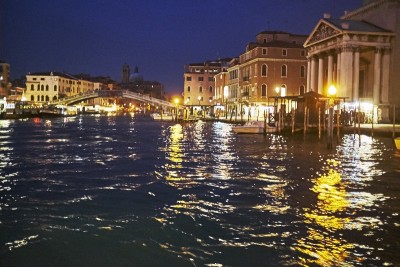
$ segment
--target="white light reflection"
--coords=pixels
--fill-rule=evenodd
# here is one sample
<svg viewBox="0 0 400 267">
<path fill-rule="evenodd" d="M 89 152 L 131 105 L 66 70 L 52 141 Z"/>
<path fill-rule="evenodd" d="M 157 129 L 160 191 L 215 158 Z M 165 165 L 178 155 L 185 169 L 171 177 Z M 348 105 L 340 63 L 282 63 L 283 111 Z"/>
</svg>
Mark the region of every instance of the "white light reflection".
<svg viewBox="0 0 400 267">
<path fill-rule="evenodd" d="M 217 168 L 213 168 L 212 178 L 221 179 L 230 179 L 230 172 L 232 168 L 233 163 L 236 157 L 231 150 L 232 134 L 232 130 L 231 126 L 225 123 L 214 123 L 212 127 L 213 134 L 214 136 L 213 141 L 210 145 L 211 153 L 212 158 L 213 156 L 212 162 L 216 162 Z"/>
</svg>

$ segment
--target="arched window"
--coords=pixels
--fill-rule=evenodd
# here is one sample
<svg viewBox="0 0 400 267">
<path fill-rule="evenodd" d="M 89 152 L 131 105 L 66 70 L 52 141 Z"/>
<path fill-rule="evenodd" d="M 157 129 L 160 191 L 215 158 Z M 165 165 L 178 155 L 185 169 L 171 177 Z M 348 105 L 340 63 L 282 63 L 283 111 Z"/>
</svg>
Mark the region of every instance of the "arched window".
<svg viewBox="0 0 400 267">
<path fill-rule="evenodd" d="M 40 86 L 41 85 L 37 84 L 37 91 L 40 91 Z"/>
<path fill-rule="evenodd" d="M 305 77 L 305 66 L 301 66 L 300 73 L 300 77 L 303 78 Z"/>
<path fill-rule="evenodd" d="M 41 87 L 41 91 L 44 91 L 44 85 L 42 83 Z"/>
<path fill-rule="evenodd" d="M 31 84 L 31 91 L 35 90 L 34 89 L 34 85 L 32 84 Z"/>
<path fill-rule="evenodd" d="M 44 102 L 44 95 L 41 96 L 41 101 Z"/>
<path fill-rule="evenodd" d="M 188 93 L 189 91 L 190 93 L 190 89 L 191 89 L 189 85 L 187 88 Z"/>
<path fill-rule="evenodd" d="M 34 102 L 34 95 L 31 95 L 31 101 Z"/>
<path fill-rule="evenodd" d="M 40 102 L 40 96 L 38 94 L 37 98 L 37 102 Z"/>
<path fill-rule="evenodd" d="M 209 88 L 209 92 L 212 93 L 213 89 L 211 85 Z"/>
<path fill-rule="evenodd" d="M 49 91 L 49 85 L 46 85 L 46 91 Z"/>
<path fill-rule="evenodd" d="M 199 92 L 202 93 L 203 89 L 200 85 Z"/>
<path fill-rule="evenodd" d="M 49 102 L 49 96 L 47 95 L 45 96 L 46 102 Z"/>
<path fill-rule="evenodd" d="M 263 77 L 267 77 L 268 73 L 268 66 L 265 64 L 263 64 L 262 67 L 261 74 Z"/>
<path fill-rule="evenodd" d="M 267 85 L 263 84 L 262 83 L 261 92 L 261 96 L 265 98 L 266 96 L 267 98 Z"/>
<path fill-rule="evenodd" d="M 57 100 L 57 96 L 54 96 L 53 99 L 53 101 Z"/>
<path fill-rule="evenodd" d="M 305 91 L 305 86 L 303 85 L 301 85 L 299 89 L 299 93 L 300 95 L 304 95 Z"/>
<path fill-rule="evenodd" d="M 282 65 L 281 70 L 281 77 L 287 77 L 287 65 Z"/>
<path fill-rule="evenodd" d="M 57 91 L 57 85 L 54 85 L 54 91 Z"/>
</svg>

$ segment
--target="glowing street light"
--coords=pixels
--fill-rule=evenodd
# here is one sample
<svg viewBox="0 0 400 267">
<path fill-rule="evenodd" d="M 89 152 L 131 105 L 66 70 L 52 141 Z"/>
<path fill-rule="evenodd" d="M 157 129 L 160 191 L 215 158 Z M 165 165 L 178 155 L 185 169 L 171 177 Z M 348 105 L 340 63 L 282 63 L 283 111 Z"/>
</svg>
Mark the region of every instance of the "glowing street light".
<svg viewBox="0 0 400 267">
<path fill-rule="evenodd" d="M 281 87 L 276 87 L 275 90 L 277 96 L 279 96 L 280 88 Z"/>
<path fill-rule="evenodd" d="M 335 86 L 333 85 L 331 85 L 328 89 L 328 94 L 330 97 L 335 96 L 337 91 Z"/>
</svg>

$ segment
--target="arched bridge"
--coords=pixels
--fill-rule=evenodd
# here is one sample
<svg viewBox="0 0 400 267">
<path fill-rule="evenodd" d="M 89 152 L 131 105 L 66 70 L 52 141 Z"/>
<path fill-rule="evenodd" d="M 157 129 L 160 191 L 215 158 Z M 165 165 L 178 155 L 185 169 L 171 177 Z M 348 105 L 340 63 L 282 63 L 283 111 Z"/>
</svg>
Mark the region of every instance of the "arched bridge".
<svg viewBox="0 0 400 267">
<path fill-rule="evenodd" d="M 86 100 L 94 98 L 114 98 L 120 97 L 134 99 L 143 102 L 155 104 L 162 106 L 169 107 L 176 107 L 173 103 L 155 98 L 145 95 L 125 90 L 96 90 L 94 91 L 87 91 L 89 92 L 79 94 L 64 98 L 59 99 L 51 102 L 51 104 L 71 105 Z"/>
</svg>

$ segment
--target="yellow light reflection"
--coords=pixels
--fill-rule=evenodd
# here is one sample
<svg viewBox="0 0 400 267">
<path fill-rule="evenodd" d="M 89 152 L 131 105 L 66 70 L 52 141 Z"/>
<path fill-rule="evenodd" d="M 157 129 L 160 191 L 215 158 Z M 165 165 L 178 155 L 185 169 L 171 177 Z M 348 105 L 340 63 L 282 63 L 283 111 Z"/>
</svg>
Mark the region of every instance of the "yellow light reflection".
<svg viewBox="0 0 400 267">
<path fill-rule="evenodd" d="M 300 259 L 300 264 L 304 266 L 308 266 L 316 264 L 323 266 L 335 266 L 344 263 L 349 253 L 347 252 L 355 246 L 343 239 L 336 238 L 333 233 L 338 230 L 345 229 L 353 222 L 349 217 L 341 216 L 345 210 L 349 208 L 350 204 L 344 183 L 342 181 L 341 173 L 337 171 L 341 164 L 340 162 L 333 159 L 327 161 L 326 173 L 315 179 L 315 183 L 311 190 L 317 194 L 317 209 L 306 208 L 304 215 L 306 223 L 310 224 L 307 237 L 300 239 L 295 249 L 310 257 Z M 324 230 L 318 229 L 318 225 L 323 227 Z"/>
<path fill-rule="evenodd" d="M 170 162 L 165 165 L 165 167 L 167 174 L 166 179 L 172 187 L 177 185 L 174 183 L 184 180 L 180 175 L 178 170 L 182 168 L 183 155 L 181 147 L 181 141 L 183 137 L 182 125 L 178 124 L 175 124 L 168 129 L 171 131 L 169 141 L 167 144 L 167 158 Z"/>
</svg>

